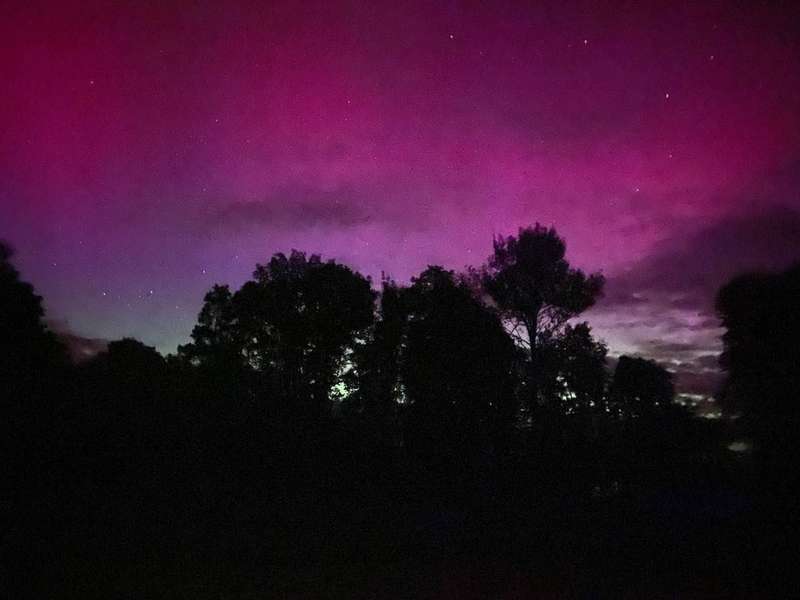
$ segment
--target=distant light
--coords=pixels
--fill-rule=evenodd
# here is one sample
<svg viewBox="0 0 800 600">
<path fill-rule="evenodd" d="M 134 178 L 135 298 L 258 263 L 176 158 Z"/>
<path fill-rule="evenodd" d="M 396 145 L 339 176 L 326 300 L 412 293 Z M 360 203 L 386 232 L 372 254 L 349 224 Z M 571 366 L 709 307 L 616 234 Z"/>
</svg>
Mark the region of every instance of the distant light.
<svg viewBox="0 0 800 600">
<path fill-rule="evenodd" d="M 751 451 L 751 444 L 743 440 L 739 440 L 732 443 L 726 447 L 733 452 L 738 453 L 743 453 Z"/>
</svg>

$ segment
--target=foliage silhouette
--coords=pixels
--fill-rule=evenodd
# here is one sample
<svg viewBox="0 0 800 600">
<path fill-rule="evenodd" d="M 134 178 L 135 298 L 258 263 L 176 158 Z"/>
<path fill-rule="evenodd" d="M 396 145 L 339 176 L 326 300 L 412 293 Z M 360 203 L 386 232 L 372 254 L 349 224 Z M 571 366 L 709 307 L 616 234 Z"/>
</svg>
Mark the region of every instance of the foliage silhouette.
<svg viewBox="0 0 800 600">
<path fill-rule="evenodd" d="M 216 286 L 206 297 L 199 321 L 192 334 L 193 343 L 181 347 L 180 353 L 194 364 L 207 365 L 221 361 L 258 374 L 271 400 L 282 405 L 294 404 L 294 410 L 313 420 L 329 417 L 331 406 L 331 391 L 345 369 L 347 356 L 352 353 L 373 321 L 375 296 L 368 279 L 333 261 L 323 262 L 317 254 L 307 258 L 303 252 L 293 251 L 288 257 L 277 253 L 266 265 L 258 265 L 252 280 L 247 282 L 233 296 L 226 286 Z"/>
<path fill-rule="evenodd" d="M 41 297 L 35 294 L 32 286 L 20 278 L 20 274 L 12 264 L 13 251 L 9 245 L 0 240 L 0 352 L 3 358 L 0 364 L 0 382 L 8 395 L 15 395 L 18 386 L 35 384 L 42 381 L 36 374 L 37 369 L 52 368 L 58 364 L 63 364 L 66 359 L 64 349 L 53 333 L 49 331 L 44 322 L 44 311 Z"/>
<path fill-rule="evenodd" d="M 515 349 L 496 316 L 474 299 L 467 287 L 455 281 L 454 274 L 439 267 L 427 267 L 403 293 L 408 319 L 405 349 L 401 362 L 401 379 L 408 405 L 407 440 L 412 451 L 421 456 L 468 460 L 470 454 L 477 454 L 491 447 L 491 440 L 510 430 L 514 416 L 512 371 Z"/>
<path fill-rule="evenodd" d="M 273 256 L 238 291 L 217 284 L 206 295 L 190 342 L 168 358 L 133 338 L 114 341 L 93 359 L 71 366 L 44 322 L 41 300 L 13 267 L 9 247 L 0 245 L 0 365 L 5 453 L 13 492 L 1 498 L 15 516 L 3 533 L 2 583 L 25 597 L 436 597 L 439 573 L 475 572 L 474 597 L 514 595 L 510 581 L 528 572 L 534 583 L 520 595 L 535 595 L 547 586 L 567 597 L 613 597 L 618 587 L 650 596 L 709 579 L 729 597 L 750 585 L 744 574 L 766 572 L 765 561 L 752 559 L 751 538 L 769 547 L 749 504 L 755 495 L 746 465 L 725 448 L 732 434 L 729 422 L 697 419 L 674 406 L 671 374 L 649 360 L 621 357 L 612 376 L 606 367 L 607 349 L 577 317 L 599 297 L 604 280 L 571 268 L 556 230 L 537 226 L 495 241 L 495 253 L 484 270 L 458 273 L 430 265 L 405 287 L 385 278 L 378 295 L 370 280 L 345 266 L 297 251 Z M 760 450 L 761 484 L 774 485 L 789 473 L 795 456 L 797 368 L 788 352 L 797 342 L 797 269 L 782 275 L 741 278 L 722 290 L 718 305 L 726 326 L 727 408 L 741 414 Z"/>
<path fill-rule="evenodd" d="M 751 437 L 769 485 L 797 481 L 796 469 L 800 439 L 800 405 L 797 401 L 797 391 L 800 387 L 800 314 L 797 302 L 800 297 L 800 265 L 796 265 L 780 274 L 748 274 L 736 277 L 720 289 L 717 299 L 717 309 L 727 332 L 723 335 L 724 351 L 719 362 L 729 374 L 721 397 L 726 411 L 740 417 L 743 434 Z"/>
<path fill-rule="evenodd" d="M 224 369 L 240 367 L 244 362 L 243 350 L 244 342 L 241 338 L 232 293 L 227 285 L 214 285 L 204 298 L 204 303 L 198 318 L 198 323 L 194 328 L 191 335 L 193 342 L 179 347 L 178 352 L 194 365 L 214 369 Z"/>
<path fill-rule="evenodd" d="M 483 279 L 483 286 L 510 325 L 515 338 L 528 352 L 528 408 L 533 412 L 539 406 L 554 400 L 543 396 L 543 391 L 556 385 L 554 381 L 544 381 L 549 374 L 552 378 L 555 369 L 545 370 L 545 353 L 556 354 L 549 347 L 554 343 L 568 321 L 593 305 L 602 292 L 604 278 L 598 274 L 585 275 L 582 271 L 571 267 L 565 257 L 566 245 L 554 228 L 547 228 L 537 223 L 534 227 L 520 228 L 517 236 L 499 237 L 494 240 L 494 251 L 488 262 Z"/>
<path fill-rule="evenodd" d="M 574 326 L 566 325 L 560 335 L 553 338 L 539 350 L 542 367 L 542 392 L 545 397 L 559 400 L 552 406 L 557 412 L 572 415 L 586 415 L 599 411 L 607 382 L 606 361 L 607 349 L 604 344 L 592 339 L 590 327 L 585 323 L 580 323 Z"/>
<path fill-rule="evenodd" d="M 393 445 L 400 444 L 400 420 L 401 406 L 404 399 L 400 377 L 401 357 L 406 343 L 408 312 L 404 300 L 404 290 L 389 279 L 385 279 L 382 283 L 376 322 L 366 343 L 358 347 L 353 357 L 354 368 L 351 394 L 343 402 L 343 408 L 349 419 L 358 421 L 366 435 Z"/>
<path fill-rule="evenodd" d="M 637 418 L 653 416 L 654 412 L 670 406 L 673 400 L 675 392 L 671 374 L 665 369 L 653 361 L 636 357 L 620 356 L 609 389 L 608 407 L 611 413 L 623 418 Z"/>
</svg>

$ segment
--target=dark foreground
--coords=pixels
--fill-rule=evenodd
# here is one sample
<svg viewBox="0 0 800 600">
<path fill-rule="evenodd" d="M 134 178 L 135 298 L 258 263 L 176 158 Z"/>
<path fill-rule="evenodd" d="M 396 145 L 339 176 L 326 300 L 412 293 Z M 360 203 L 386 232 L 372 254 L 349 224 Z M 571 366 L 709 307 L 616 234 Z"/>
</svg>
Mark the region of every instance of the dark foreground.
<svg viewBox="0 0 800 600">
<path fill-rule="evenodd" d="M 142 443 L 151 449 L 133 458 L 106 444 L 104 457 L 94 449 L 40 449 L 47 461 L 29 474 L 28 483 L 39 485 L 26 510 L 6 531 L 4 579 L 19 593 L 8 597 L 65 598 L 725 598 L 787 597 L 793 573 L 779 569 L 782 560 L 791 557 L 791 510 L 757 491 L 747 456 L 708 444 L 682 455 L 659 448 L 619 448 L 629 459 L 606 467 L 606 477 L 598 478 L 597 455 L 591 449 L 561 448 L 563 460 L 507 452 L 505 459 L 480 465 L 411 463 L 397 459 L 393 449 L 371 447 L 346 436 L 300 447 L 282 443 L 258 452 L 241 438 L 220 439 L 218 447 L 157 448 L 157 444 Z M 706 437 L 717 425 L 698 421 Z"/>
</svg>

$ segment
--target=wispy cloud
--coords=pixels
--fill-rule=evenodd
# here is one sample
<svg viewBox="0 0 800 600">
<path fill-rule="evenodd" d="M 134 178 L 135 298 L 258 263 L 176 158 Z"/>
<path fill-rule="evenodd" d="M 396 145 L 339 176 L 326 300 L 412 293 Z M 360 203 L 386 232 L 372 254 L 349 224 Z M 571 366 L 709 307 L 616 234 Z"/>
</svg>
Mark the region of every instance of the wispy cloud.
<svg viewBox="0 0 800 600">
<path fill-rule="evenodd" d="M 306 188 L 287 189 L 281 190 L 261 201 L 235 201 L 216 208 L 210 215 L 212 225 L 233 228 L 243 228 L 263 226 L 298 229 L 314 227 L 348 228 L 366 224 L 375 218 L 374 208 L 356 193 L 351 190 L 343 189 L 332 191 L 323 191 Z"/>
<path fill-rule="evenodd" d="M 746 271 L 783 269 L 800 257 L 800 212 L 783 206 L 771 205 L 763 208 L 753 208 L 727 217 L 702 228 L 689 235 L 679 232 L 661 243 L 631 270 L 608 278 L 606 296 L 590 314 L 590 319 L 598 331 L 629 353 L 637 353 L 659 361 L 675 373 L 679 392 L 711 394 L 717 389 L 722 377 L 715 359 L 721 349 L 719 322 L 714 313 L 714 299 L 719 288 L 733 276 Z"/>
</svg>

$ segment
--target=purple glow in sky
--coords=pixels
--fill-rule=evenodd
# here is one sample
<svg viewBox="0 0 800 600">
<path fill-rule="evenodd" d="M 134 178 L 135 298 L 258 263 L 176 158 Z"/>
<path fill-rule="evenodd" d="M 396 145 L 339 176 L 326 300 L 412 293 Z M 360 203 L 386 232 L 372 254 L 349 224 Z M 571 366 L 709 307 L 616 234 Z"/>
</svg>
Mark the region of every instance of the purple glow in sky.
<svg viewBox="0 0 800 600">
<path fill-rule="evenodd" d="M 134 3 L 28 2 L 5 9 L 0 28 L 0 132 L 0 233 L 17 247 L 19 267 L 45 298 L 49 316 L 60 326 L 87 337 L 114 338 L 130 334 L 167 352 L 187 339 L 206 290 L 216 281 L 239 286 L 271 253 L 297 248 L 335 258 L 377 278 L 382 270 L 403 282 L 432 262 L 455 268 L 480 264 L 490 252 L 492 236 L 538 221 L 554 225 L 566 239 L 572 263 L 608 275 L 607 296 L 587 318 L 615 352 L 639 352 L 673 365 L 683 391 L 711 391 L 719 334 L 711 310 L 715 288 L 742 268 L 783 266 L 800 255 L 800 21 L 798 13 L 771 3 L 590 3 L 138 2 Z"/>
</svg>

